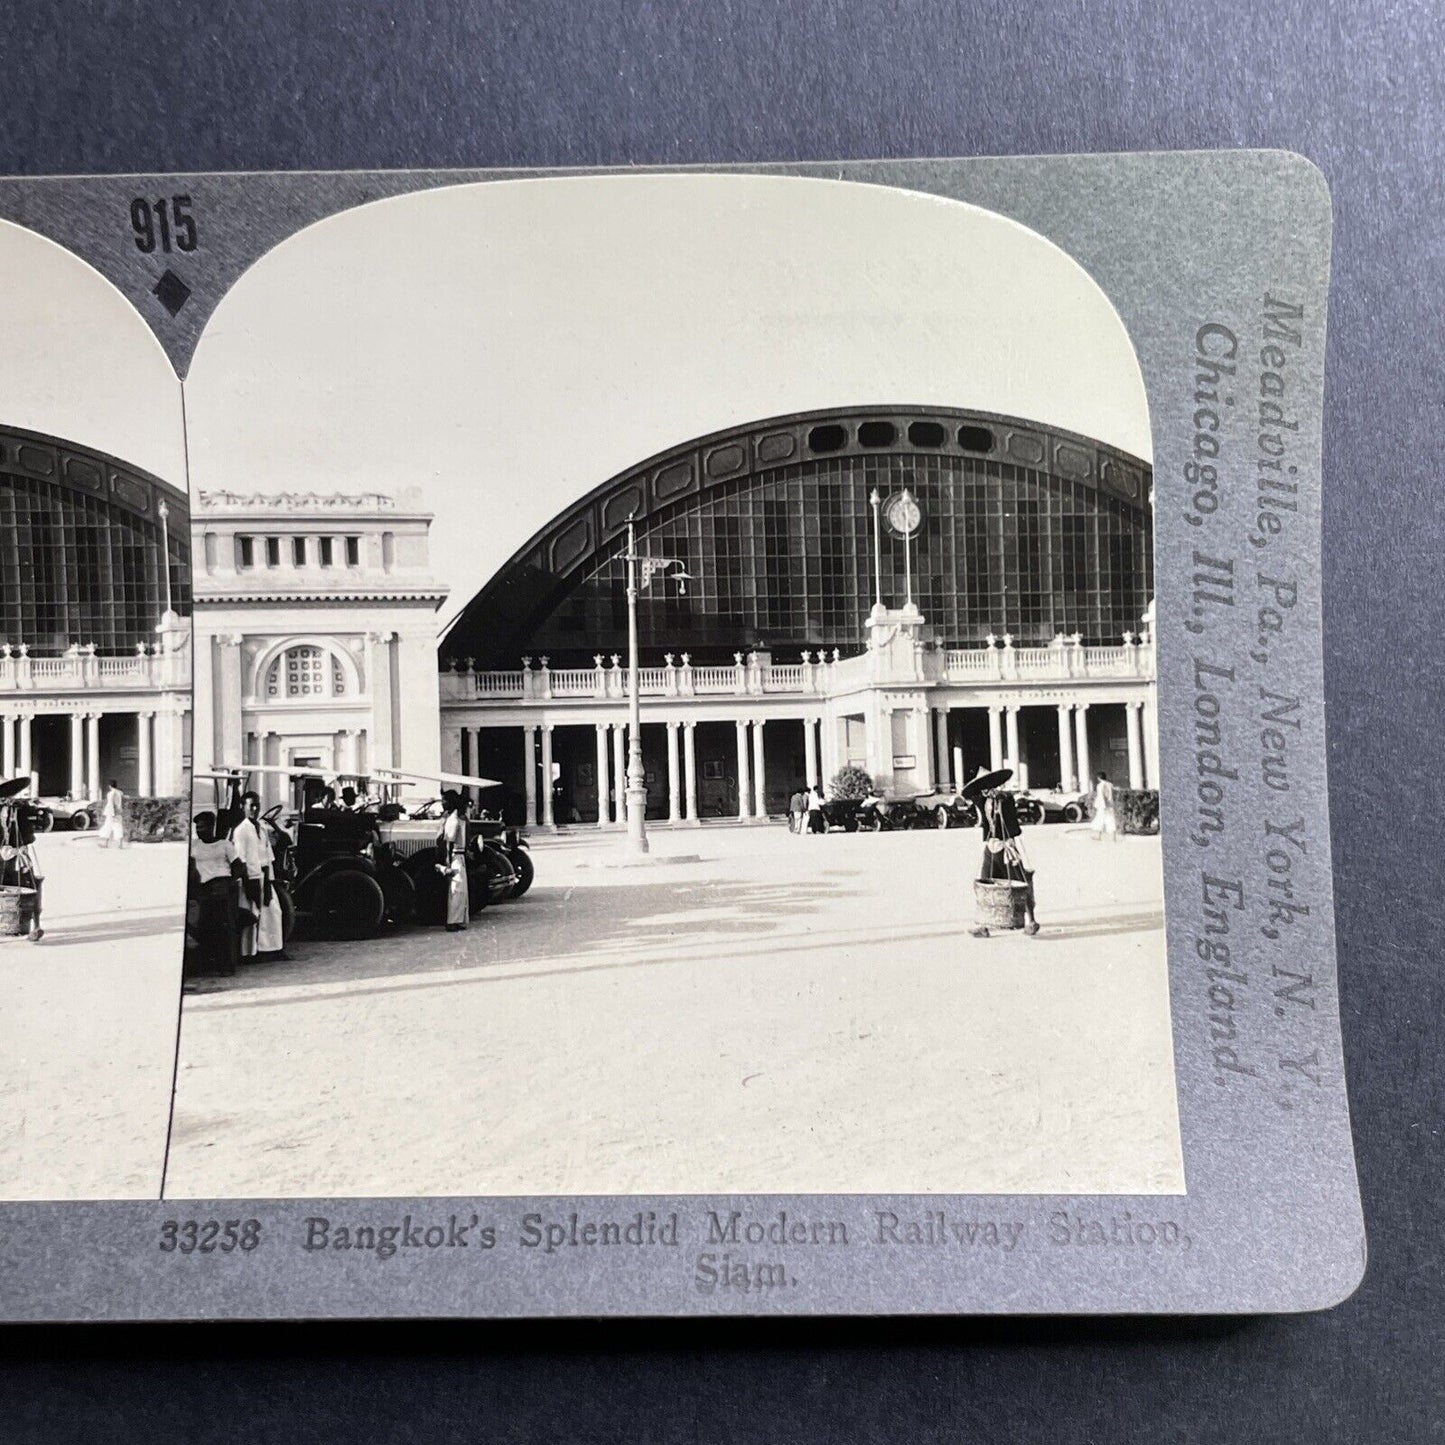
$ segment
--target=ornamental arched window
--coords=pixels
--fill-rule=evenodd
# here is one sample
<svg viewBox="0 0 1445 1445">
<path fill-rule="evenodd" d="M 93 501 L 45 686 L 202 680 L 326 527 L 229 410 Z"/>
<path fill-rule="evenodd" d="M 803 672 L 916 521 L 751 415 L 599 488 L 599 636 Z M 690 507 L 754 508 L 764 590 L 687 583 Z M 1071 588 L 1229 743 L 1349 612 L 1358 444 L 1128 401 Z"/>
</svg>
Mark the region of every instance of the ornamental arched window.
<svg viewBox="0 0 1445 1445">
<path fill-rule="evenodd" d="M 329 651 L 313 644 L 291 647 L 279 655 L 271 665 L 266 678 L 265 695 L 269 700 L 325 699 L 345 696 L 347 692 L 346 672 L 340 659 Z"/>
</svg>

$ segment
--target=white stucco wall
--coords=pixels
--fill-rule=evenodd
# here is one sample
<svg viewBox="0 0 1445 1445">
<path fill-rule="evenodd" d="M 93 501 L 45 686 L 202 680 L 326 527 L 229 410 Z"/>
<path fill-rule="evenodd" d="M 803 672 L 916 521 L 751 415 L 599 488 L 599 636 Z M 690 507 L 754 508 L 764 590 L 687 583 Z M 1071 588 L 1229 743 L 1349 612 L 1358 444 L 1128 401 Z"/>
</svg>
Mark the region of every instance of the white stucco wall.
<svg viewBox="0 0 1445 1445">
<path fill-rule="evenodd" d="M 1148 459 L 1151 455 L 1146 398 L 1134 350 L 1108 298 L 1076 263 L 1039 235 L 993 213 L 938 198 L 851 183 L 757 176 L 648 175 L 511 181 L 454 187 L 374 203 L 313 225 L 277 247 L 242 277 L 208 322 L 186 382 L 194 486 L 388 490 L 419 483 L 436 518 L 431 537 L 434 572 L 452 591 L 437 623 L 444 625 L 528 537 L 581 494 L 655 452 L 713 430 L 787 412 L 856 404 L 947 405 L 999 411 L 1074 430 Z"/>
</svg>

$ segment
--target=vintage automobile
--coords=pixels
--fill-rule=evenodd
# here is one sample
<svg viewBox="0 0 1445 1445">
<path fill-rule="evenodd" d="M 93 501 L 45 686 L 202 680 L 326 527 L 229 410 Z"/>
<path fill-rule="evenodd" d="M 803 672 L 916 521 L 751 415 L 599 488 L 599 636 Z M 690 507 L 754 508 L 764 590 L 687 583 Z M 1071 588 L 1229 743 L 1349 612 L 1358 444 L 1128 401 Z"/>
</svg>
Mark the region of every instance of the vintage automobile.
<svg viewBox="0 0 1445 1445">
<path fill-rule="evenodd" d="M 875 796 L 859 801 L 855 817 L 857 830 L 873 832 L 914 830 L 935 827 L 936 822 L 932 812 L 911 798 L 888 799 Z"/>
<path fill-rule="evenodd" d="M 1088 816 L 1089 798 L 1087 794 L 1051 792 L 1018 794 L 1021 821 L 1034 822 L 1062 822 L 1077 823 L 1082 821 Z M 1023 812 L 1025 800 L 1029 806 L 1029 812 L 1037 815 L 1025 818 Z"/>
<path fill-rule="evenodd" d="M 394 795 L 377 810 L 383 818 L 383 834 L 416 883 L 423 903 L 419 917 L 425 922 L 439 921 L 445 910 L 444 890 L 439 887 L 436 865 L 439 857 L 438 836 L 445 816 L 441 798 L 401 801 L 401 788 L 409 784 L 450 784 L 459 788 L 490 788 L 502 786 L 494 780 L 449 773 L 424 774 L 393 769 L 377 769 L 375 781 Z M 533 860 L 519 831 L 483 812 L 466 818 L 469 857 L 480 871 L 474 876 L 469 860 L 469 887 L 474 912 L 487 901 L 496 903 L 521 898 L 531 887 L 535 874 Z"/>
<path fill-rule="evenodd" d="M 38 806 L 48 815 L 43 830 L 49 832 L 53 827 L 75 831 L 85 831 L 95 827 L 102 811 L 102 804 L 96 800 L 62 797 L 43 797 L 37 800 Z"/>
<path fill-rule="evenodd" d="M 228 832 L 241 817 L 240 799 L 256 773 L 288 777 L 293 787 L 293 807 L 277 803 L 260 815 L 270 832 L 286 937 L 295 913 L 305 913 L 319 935 L 348 941 L 375 935 L 387 922 L 406 923 L 416 914 L 416 890 L 411 876 L 398 864 L 379 833 L 375 816 L 367 810 L 317 807 L 316 800 L 327 786 L 316 770 L 253 764 L 196 775 L 214 782 L 219 831 Z"/>
<path fill-rule="evenodd" d="M 933 826 L 940 829 L 976 827 L 980 818 L 973 800 L 953 792 L 936 791 L 921 795 L 913 800 L 916 807 L 930 816 Z"/>
</svg>

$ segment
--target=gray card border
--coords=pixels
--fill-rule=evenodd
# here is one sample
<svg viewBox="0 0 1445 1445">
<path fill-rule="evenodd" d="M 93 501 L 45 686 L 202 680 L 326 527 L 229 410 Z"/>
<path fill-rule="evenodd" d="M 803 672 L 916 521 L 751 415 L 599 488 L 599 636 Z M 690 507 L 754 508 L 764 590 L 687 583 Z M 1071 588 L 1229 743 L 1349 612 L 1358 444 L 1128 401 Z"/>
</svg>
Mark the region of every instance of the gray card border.
<svg viewBox="0 0 1445 1445">
<path fill-rule="evenodd" d="M 1008 215 L 1056 242 L 1091 273 L 1123 316 L 1144 370 L 1155 443 L 1157 624 L 1166 919 L 1172 1023 L 1187 1193 L 1183 1196 L 812 1196 L 17 1203 L 0 1205 L 0 1319 L 45 1320 L 995 1313 L 1242 1313 L 1323 1309 L 1347 1297 L 1363 1277 L 1365 1247 L 1342 1067 L 1326 781 L 1320 587 L 1321 415 L 1331 219 L 1328 186 L 1311 162 L 1281 151 L 1237 151 L 656 168 L 827 177 L 949 196 Z M 209 311 L 250 262 L 310 222 L 371 200 L 437 186 L 550 175 L 627 174 L 618 168 L 53 178 L 0 180 L 0 216 L 53 238 L 109 276 L 153 327 L 182 375 Z M 847 1245 L 765 1244 L 748 1257 L 780 1265 L 779 1286 L 745 1293 L 695 1289 L 695 1258 L 708 1245 L 709 1211 L 844 1223 Z M 194 299 L 172 319 L 152 293 L 166 260 L 136 253 L 127 221 L 131 197 L 186 192 L 205 221 L 208 245 L 178 265 Z M 524 1216 L 629 1219 L 639 1211 L 678 1221 L 677 1245 L 527 1248 Z M 1024 1225 L 1016 1249 L 877 1242 L 876 1211 Z M 423 1240 L 391 1257 L 305 1249 L 309 1217 L 403 1225 Z M 1296 494 L 1259 487 L 1261 373 L 1277 369 Z M 256 1219 L 261 1246 L 231 1253 L 163 1251 L 166 1221 Z M 1215 326 L 1236 338 L 1233 402 L 1220 412 L 1201 391 L 1196 365 L 1201 328 Z M 1229 770 L 1224 831 L 1198 843 L 1199 751 L 1218 751 Z M 1243 885 L 1243 907 L 1228 909 L 1230 963 L 1205 959 L 1205 875 Z M 1290 700 L 1285 790 L 1266 786 L 1262 688 Z M 1236 606 L 1198 601 L 1196 553 L 1233 564 Z M 1218 489 L 1203 488 L 1192 471 L 1205 433 L 1220 441 Z M 1063 1242 L 1060 1214 L 1101 1222 L 1108 1244 Z M 424 1229 L 470 1224 L 466 1243 L 426 1247 Z M 1222 740 L 1207 747 L 1194 725 L 1213 708 L 1219 698 Z M 1271 910 L 1285 879 L 1309 913 Z M 1261 615 L 1280 595 L 1262 576 L 1293 587 L 1294 605 Z M 1279 307 L 1267 337 L 1267 299 L 1302 308 L 1296 319 Z M 1127 1242 L 1144 1222 L 1155 1227 L 1154 1243 Z M 1230 345 L 1213 329 L 1201 337 L 1210 350 Z"/>
</svg>

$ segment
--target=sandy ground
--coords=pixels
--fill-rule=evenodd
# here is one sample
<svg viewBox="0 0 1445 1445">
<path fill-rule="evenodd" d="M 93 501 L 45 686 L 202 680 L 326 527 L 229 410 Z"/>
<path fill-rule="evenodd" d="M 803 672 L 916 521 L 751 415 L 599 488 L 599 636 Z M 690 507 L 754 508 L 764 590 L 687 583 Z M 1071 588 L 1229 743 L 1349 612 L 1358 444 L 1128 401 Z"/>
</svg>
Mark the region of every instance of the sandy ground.
<svg viewBox="0 0 1445 1445">
<path fill-rule="evenodd" d="M 44 835 L 37 844 L 46 876 L 43 941 L 0 940 L 0 1199 L 157 1198 L 161 1188 L 178 1020 L 186 850 L 181 843 L 102 849 L 94 833 Z"/>
<path fill-rule="evenodd" d="M 536 843 L 538 881 L 526 899 L 487 910 L 464 935 L 420 930 L 363 944 L 298 943 L 295 963 L 249 966 L 228 988 L 186 1000 L 167 1192 L 177 1197 L 646 1192 L 1179 1192 L 1183 1186 L 1168 1014 L 1158 840 L 1092 843 L 1081 829 L 1030 828 L 1043 933 L 971 939 L 977 831 L 796 839 L 782 826 L 655 832 L 652 865 L 617 869 L 621 840 L 581 835 Z"/>
</svg>

